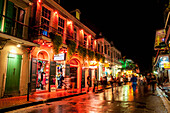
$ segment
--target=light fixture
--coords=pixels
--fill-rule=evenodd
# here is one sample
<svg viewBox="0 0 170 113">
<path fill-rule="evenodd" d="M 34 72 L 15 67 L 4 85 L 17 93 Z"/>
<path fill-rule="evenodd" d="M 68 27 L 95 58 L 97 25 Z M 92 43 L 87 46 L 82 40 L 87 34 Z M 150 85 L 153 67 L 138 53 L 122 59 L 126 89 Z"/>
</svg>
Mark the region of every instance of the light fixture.
<svg viewBox="0 0 170 113">
<path fill-rule="evenodd" d="M 21 45 L 19 44 L 17 44 L 17 47 L 21 47 Z"/>
<path fill-rule="evenodd" d="M 56 11 L 55 10 L 54 15 L 58 15 L 58 12 Z"/>
</svg>

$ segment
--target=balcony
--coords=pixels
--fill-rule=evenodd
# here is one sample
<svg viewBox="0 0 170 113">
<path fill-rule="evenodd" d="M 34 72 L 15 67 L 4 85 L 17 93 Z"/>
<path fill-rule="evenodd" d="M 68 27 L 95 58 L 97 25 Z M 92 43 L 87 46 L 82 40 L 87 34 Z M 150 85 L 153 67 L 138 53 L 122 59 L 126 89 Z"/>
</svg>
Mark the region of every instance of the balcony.
<svg viewBox="0 0 170 113">
<path fill-rule="evenodd" d="M 0 14 L 0 28 L 1 28 L 0 32 L 4 34 L 10 35 L 11 36 L 19 38 L 17 39 L 22 39 L 28 41 L 32 41 L 32 39 L 38 34 L 34 34 L 36 33 L 34 28 L 24 24 L 25 23 L 23 23 L 19 21 L 15 21 L 17 20 L 12 19 Z"/>
</svg>

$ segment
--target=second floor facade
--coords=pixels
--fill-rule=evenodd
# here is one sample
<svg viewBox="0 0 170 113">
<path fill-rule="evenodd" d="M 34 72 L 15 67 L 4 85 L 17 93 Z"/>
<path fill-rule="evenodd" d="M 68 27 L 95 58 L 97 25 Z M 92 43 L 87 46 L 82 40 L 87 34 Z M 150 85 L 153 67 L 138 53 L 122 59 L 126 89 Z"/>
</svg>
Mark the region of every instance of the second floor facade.
<svg viewBox="0 0 170 113">
<path fill-rule="evenodd" d="M 94 32 L 80 21 L 80 14 L 81 14 L 80 10 L 76 9 L 77 10 L 71 11 L 76 13 L 76 16 L 74 16 L 57 3 L 56 0 L 0 0 L 0 29 L 1 33 L 9 35 L 15 37 L 16 39 L 25 40 L 32 42 L 39 39 L 44 41 L 42 43 L 47 42 L 47 43 L 51 42 L 50 32 L 51 33 L 61 35 L 62 37 L 63 44 L 66 44 L 66 40 L 68 39 L 72 40 L 76 43 L 76 47 L 81 46 L 89 50 L 99 53 L 105 57 L 108 62 L 117 62 L 121 57 L 121 52 L 119 51 L 114 47 L 103 37 L 96 37 L 96 33 Z"/>
</svg>

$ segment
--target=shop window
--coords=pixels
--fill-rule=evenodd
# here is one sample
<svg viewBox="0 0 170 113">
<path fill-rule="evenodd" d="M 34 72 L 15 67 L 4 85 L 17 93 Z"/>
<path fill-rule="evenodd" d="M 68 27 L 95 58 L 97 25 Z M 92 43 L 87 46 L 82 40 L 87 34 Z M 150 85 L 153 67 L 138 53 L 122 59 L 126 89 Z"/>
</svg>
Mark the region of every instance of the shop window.
<svg viewBox="0 0 170 113">
<path fill-rule="evenodd" d="M 48 90 L 48 86 L 49 82 L 48 84 L 49 72 L 49 65 L 48 61 L 39 60 L 38 63 L 38 73 L 36 83 L 36 90 L 39 91 L 44 90 Z"/>
</svg>

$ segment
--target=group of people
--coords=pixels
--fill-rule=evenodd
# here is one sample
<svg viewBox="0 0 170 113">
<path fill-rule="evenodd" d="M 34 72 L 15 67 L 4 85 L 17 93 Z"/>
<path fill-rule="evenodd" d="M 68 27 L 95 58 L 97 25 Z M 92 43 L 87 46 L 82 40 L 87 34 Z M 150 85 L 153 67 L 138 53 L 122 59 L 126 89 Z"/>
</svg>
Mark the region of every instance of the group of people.
<svg viewBox="0 0 170 113">
<path fill-rule="evenodd" d="M 93 81 L 93 92 L 95 92 L 95 89 L 100 83 L 103 87 L 104 92 L 106 88 L 106 87 L 108 84 L 109 83 L 111 85 L 112 89 L 112 94 L 113 92 L 113 88 L 119 86 L 119 87 L 123 85 L 129 84 L 131 88 L 132 86 L 134 94 L 136 90 L 137 85 L 138 87 L 139 88 L 144 87 L 151 88 L 152 92 L 155 93 L 156 85 L 159 82 L 157 78 L 153 73 L 150 73 L 145 76 L 141 76 L 143 75 L 138 76 L 138 77 L 134 75 L 128 76 L 119 76 L 114 78 L 113 76 L 110 76 L 110 78 L 109 82 L 107 76 L 104 76 L 100 78 L 100 81 L 97 80 L 97 78 L 94 78 Z M 74 91 L 75 85 L 76 79 L 75 81 L 75 76 L 71 76 L 70 79 L 71 84 L 70 84 L 72 87 L 72 91 Z M 88 87 L 87 91 L 89 91 L 90 84 L 92 83 L 91 77 L 89 75 L 87 78 L 87 83 Z M 62 87 L 63 82 L 64 78 L 62 75 L 60 78 L 60 80 L 58 80 L 59 86 L 60 87 Z"/>
<path fill-rule="evenodd" d="M 151 88 L 152 92 L 155 93 L 156 85 L 158 81 L 156 77 L 153 73 L 151 73 L 146 76 L 141 76 L 143 75 L 138 76 L 134 75 L 128 76 L 119 76 L 114 78 L 113 76 L 110 76 L 110 80 L 108 82 L 107 77 L 108 76 L 105 76 L 101 77 L 99 83 L 100 81 L 100 83 L 103 87 L 104 92 L 105 90 L 105 89 L 109 82 L 110 86 L 111 84 L 112 90 L 112 94 L 113 92 L 113 88 L 118 86 L 120 87 L 127 84 L 127 82 L 130 86 L 130 89 L 132 86 L 133 90 L 134 94 L 135 94 L 137 86 L 140 88 L 142 88 L 146 87 L 147 89 L 150 88 Z M 96 87 L 98 83 L 95 77 L 94 80 L 94 88 L 92 89 L 95 89 L 95 85 Z"/>
</svg>

